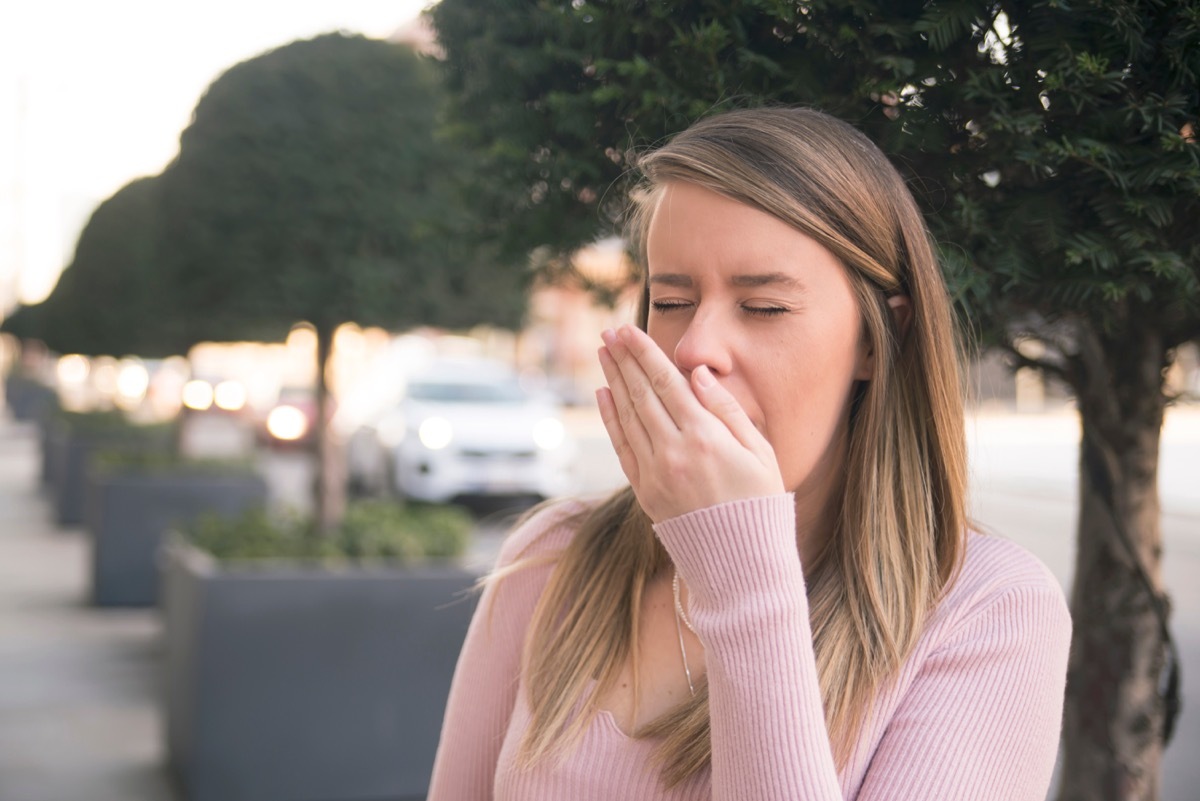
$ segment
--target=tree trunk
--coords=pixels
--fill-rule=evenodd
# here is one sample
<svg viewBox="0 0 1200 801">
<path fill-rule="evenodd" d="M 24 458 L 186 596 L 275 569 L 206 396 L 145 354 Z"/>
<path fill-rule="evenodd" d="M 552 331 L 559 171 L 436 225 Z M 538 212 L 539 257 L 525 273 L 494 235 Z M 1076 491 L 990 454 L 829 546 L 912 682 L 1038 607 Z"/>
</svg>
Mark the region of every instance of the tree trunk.
<svg viewBox="0 0 1200 801">
<path fill-rule="evenodd" d="M 334 327 L 322 324 L 317 326 L 316 415 L 313 443 L 316 466 L 316 475 L 314 505 L 314 518 L 319 531 L 324 535 L 330 535 L 343 518 L 346 500 L 344 473 L 344 452 L 329 421 L 332 409 L 332 400 L 329 390 L 327 374 L 330 359 L 332 355 Z"/>
<path fill-rule="evenodd" d="M 1082 424 L 1076 566 L 1071 602 L 1074 630 L 1069 667 L 1063 735 L 1064 750 L 1059 801 L 1152 801 L 1159 797 L 1164 705 L 1158 691 L 1166 654 L 1154 602 L 1135 563 L 1136 557 L 1155 592 L 1161 594 L 1161 529 L 1157 471 L 1164 402 L 1161 377 L 1168 358 L 1159 333 L 1134 321 L 1118 334 L 1102 335 L 1085 324 L 1080 325 L 1079 355 L 1073 360 L 1073 376 Z M 1114 514 L 1132 546 L 1132 553 L 1114 524 Z"/>
</svg>

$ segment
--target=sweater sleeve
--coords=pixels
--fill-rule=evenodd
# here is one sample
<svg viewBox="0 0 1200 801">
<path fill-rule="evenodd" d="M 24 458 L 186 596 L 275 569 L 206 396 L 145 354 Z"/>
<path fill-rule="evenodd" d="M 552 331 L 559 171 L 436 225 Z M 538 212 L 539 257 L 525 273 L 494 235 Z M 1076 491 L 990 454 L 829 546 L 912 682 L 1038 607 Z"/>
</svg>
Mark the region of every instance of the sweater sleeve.
<svg viewBox="0 0 1200 801">
<path fill-rule="evenodd" d="M 843 796 L 825 725 L 803 576 L 796 546 L 792 495 L 731 502 L 658 523 L 656 530 L 690 589 L 690 616 L 707 654 L 712 742 L 712 796 L 715 801 L 735 799 L 833 801 Z M 929 798 L 1030 800 L 1043 798 L 1053 764 L 1059 728 L 1070 624 L 1061 592 L 1050 580 L 1044 585 L 1023 585 L 992 594 L 952 627 L 931 652 L 903 668 L 916 671 L 878 744 L 856 798 L 860 801 L 924 801 Z"/>
<path fill-rule="evenodd" d="M 551 571 L 553 555 L 565 546 L 570 534 L 563 522 L 578 508 L 565 504 L 542 510 L 512 532 L 501 549 L 495 569 L 499 572 L 521 560 L 530 559 L 531 564 L 497 580 L 488 580 L 467 633 L 453 677 L 431 779 L 428 801 L 483 801 L 492 799 L 496 766 L 517 697 L 522 652 L 531 616 Z"/>
<path fill-rule="evenodd" d="M 690 618 L 704 646 L 709 690 L 712 751 L 712 799 L 717 800 L 841 801 L 842 794 L 825 724 L 810 627 L 806 591 L 795 538 L 795 513 L 792 494 L 725 503 L 657 523 L 655 530 L 690 588 Z"/>
</svg>

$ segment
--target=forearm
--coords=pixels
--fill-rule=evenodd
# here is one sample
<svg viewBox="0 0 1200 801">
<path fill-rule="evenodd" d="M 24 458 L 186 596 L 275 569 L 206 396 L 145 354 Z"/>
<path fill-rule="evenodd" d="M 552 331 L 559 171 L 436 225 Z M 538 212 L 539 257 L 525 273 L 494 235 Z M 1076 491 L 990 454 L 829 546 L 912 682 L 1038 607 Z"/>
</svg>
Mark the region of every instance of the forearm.
<svg viewBox="0 0 1200 801">
<path fill-rule="evenodd" d="M 826 729 L 809 622 L 803 575 L 795 542 L 793 496 L 781 495 L 711 507 L 663 522 L 655 528 L 690 588 L 689 614 L 705 649 L 710 698 L 713 798 L 717 801 L 728 799 L 842 799 L 841 791 Z"/>
</svg>

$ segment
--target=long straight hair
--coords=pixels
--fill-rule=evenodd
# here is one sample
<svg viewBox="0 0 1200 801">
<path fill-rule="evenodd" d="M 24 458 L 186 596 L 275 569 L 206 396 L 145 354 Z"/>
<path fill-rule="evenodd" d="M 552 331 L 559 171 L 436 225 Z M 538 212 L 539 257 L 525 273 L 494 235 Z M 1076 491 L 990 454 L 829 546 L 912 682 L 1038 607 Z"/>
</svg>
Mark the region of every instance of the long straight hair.
<svg viewBox="0 0 1200 801">
<path fill-rule="evenodd" d="M 911 652 L 935 603 L 953 578 L 961 561 L 966 524 L 966 463 L 959 345 L 946 290 L 921 214 L 901 177 L 880 151 L 854 127 L 811 109 L 737 110 L 702 120 L 638 161 L 646 183 L 634 197 L 631 232 L 645 270 L 646 233 L 659 193 L 671 181 L 695 184 L 772 215 L 821 244 L 839 259 L 850 280 L 875 359 L 873 377 L 857 386 L 851 409 L 844 488 L 836 502 L 835 529 L 819 557 L 805 570 L 814 646 L 831 748 L 840 769 L 849 758 L 874 698 Z M 578 518 L 576 535 L 561 556 L 534 613 L 522 664 L 532 718 L 518 754 L 523 765 L 566 754 L 598 712 L 596 700 L 612 688 L 627 660 L 638 663 L 639 611 L 647 582 L 670 563 L 630 489 L 625 488 Z M 696 694 L 633 735 L 658 739 L 664 786 L 674 786 L 707 767 L 711 759 L 707 684 L 702 682 Z M 887 303 L 891 295 L 907 295 L 912 305 L 908 326 L 901 332 Z M 637 316 L 646 328 L 649 286 L 645 286 Z"/>
</svg>

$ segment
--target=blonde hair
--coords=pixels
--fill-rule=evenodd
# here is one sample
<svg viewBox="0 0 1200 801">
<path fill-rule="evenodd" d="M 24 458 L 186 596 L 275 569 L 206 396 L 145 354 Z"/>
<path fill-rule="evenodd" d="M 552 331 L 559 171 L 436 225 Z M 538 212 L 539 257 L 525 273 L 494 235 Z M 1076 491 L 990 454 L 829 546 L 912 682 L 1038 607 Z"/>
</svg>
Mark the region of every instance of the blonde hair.
<svg viewBox="0 0 1200 801">
<path fill-rule="evenodd" d="M 811 109 L 736 110 L 700 121 L 638 162 L 647 183 L 634 199 L 632 229 L 644 266 L 646 230 L 661 188 L 669 182 L 693 183 L 770 214 L 823 245 L 840 260 L 850 279 L 875 358 L 873 378 L 859 386 L 852 403 L 844 490 L 838 500 L 835 529 L 819 559 L 805 567 L 814 644 L 831 747 L 839 768 L 848 760 L 873 698 L 913 649 L 932 607 L 952 579 L 961 560 L 966 519 L 966 462 L 958 340 L 947 293 L 923 220 L 901 177 L 878 149 L 852 126 Z M 627 659 L 637 664 L 639 612 L 646 583 L 670 563 L 631 491 L 625 488 L 576 520 L 577 533 L 560 558 L 535 611 L 523 660 L 531 719 L 519 755 L 525 766 L 567 751 L 598 712 L 596 700 L 612 687 Z M 704 768 L 711 759 L 707 685 L 693 697 L 634 734 L 659 740 L 665 786 L 676 785 Z M 886 301 L 897 294 L 910 298 L 911 318 L 902 333 Z M 638 322 L 646 327 L 648 294 L 644 288 Z"/>
</svg>

